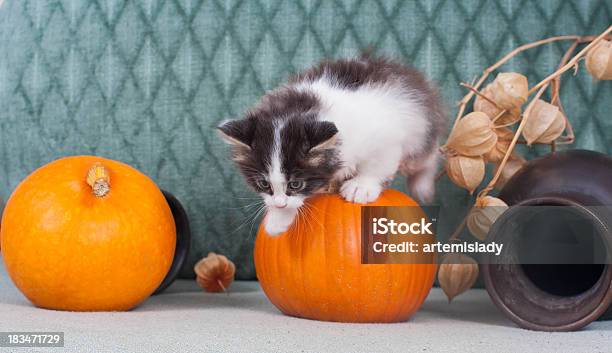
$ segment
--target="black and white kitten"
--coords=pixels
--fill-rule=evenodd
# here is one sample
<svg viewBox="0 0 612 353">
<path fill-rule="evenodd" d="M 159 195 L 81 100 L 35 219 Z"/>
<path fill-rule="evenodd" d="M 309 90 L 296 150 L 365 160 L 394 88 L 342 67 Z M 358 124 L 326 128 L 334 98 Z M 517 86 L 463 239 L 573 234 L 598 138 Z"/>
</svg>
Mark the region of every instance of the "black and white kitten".
<svg viewBox="0 0 612 353">
<path fill-rule="evenodd" d="M 272 235 L 283 233 L 290 227 L 305 199 L 316 193 L 325 192 L 332 183 L 341 183 L 340 193 L 348 202 L 367 203 L 376 200 L 386 184 L 391 181 L 398 170 L 407 176 L 410 193 L 423 202 L 430 202 L 434 195 L 434 181 L 437 170 L 437 146 L 446 124 L 437 92 L 418 71 L 389 60 L 364 55 L 352 60 L 326 61 L 290 79 L 289 83 L 266 93 L 258 104 L 246 113 L 246 118 L 226 122 L 219 126 L 220 135 L 232 146 L 232 159 L 239 167 L 249 185 L 262 196 L 267 208 L 265 230 Z"/>
</svg>

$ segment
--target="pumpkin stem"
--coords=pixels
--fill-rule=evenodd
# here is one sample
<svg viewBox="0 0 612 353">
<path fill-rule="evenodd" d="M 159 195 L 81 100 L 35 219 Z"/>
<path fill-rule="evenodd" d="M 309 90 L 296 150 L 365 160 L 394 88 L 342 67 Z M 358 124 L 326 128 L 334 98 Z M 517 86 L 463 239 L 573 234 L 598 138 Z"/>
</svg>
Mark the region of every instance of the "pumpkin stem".
<svg viewBox="0 0 612 353">
<path fill-rule="evenodd" d="M 221 288 L 223 291 L 224 292 L 228 294 L 229 296 L 229 292 L 228 292 L 220 279 L 217 279 L 217 283 Z"/>
<path fill-rule="evenodd" d="M 110 177 L 107 168 L 103 164 L 99 163 L 95 163 L 88 171 L 86 180 L 88 185 L 92 187 L 92 191 L 95 196 L 100 198 L 106 196 L 110 191 Z"/>
</svg>

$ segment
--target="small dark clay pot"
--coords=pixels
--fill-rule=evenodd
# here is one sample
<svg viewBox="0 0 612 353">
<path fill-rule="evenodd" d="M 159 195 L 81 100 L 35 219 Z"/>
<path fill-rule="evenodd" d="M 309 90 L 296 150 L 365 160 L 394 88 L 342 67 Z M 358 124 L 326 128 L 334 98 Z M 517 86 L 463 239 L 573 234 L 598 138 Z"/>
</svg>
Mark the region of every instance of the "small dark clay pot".
<svg viewBox="0 0 612 353">
<path fill-rule="evenodd" d="M 162 191 L 169 205 L 175 221 L 176 229 L 176 244 L 174 258 L 171 266 L 163 281 L 153 294 L 159 294 L 169 286 L 178 276 L 180 271 L 187 259 L 190 247 L 191 235 L 188 217 L 186 212 L 179 200 L 170 193 L 162 189 Z"/>
<path fill-rule="evenodd" d="M 551 153 L 529 162 L 508 181 L 498 197 L 511 206 L 491 227 L 487 240 L 503 242 L 506 249 L 499 257 L 489 256 L 482 268 L 486 288 L 493 301 L 506 316 L 523 328 L 547 331 L 567 331 L 579 329 L 597 319 L 609 316 L 608 310 L 612 301 L 612 266 L 608 264 L 517 264 L 509 259 L 518 256 L 515 244 L 511 243 L 518 237 L 510 228 L 526 216 L 529 210 L 517 206 L 571 206 L 559 208 L 589 222 L 594 230 L 584 236 L 592 236 L 609 256 L 612 252 L 612 239 L 611 235 L 612 217 L 605 211 L 594 212 L 589 206 L 602 210 L 612 209 L 612 157 L 596 152 L 581 150 Z M 539 228 L 539 234 L 524 234 L 533 237 L 544 236 L 552 240 L 558 233 L 559 223 L 550 227 Z M 563 222 L 561 214 L 557 219 Z"/>
</svg>

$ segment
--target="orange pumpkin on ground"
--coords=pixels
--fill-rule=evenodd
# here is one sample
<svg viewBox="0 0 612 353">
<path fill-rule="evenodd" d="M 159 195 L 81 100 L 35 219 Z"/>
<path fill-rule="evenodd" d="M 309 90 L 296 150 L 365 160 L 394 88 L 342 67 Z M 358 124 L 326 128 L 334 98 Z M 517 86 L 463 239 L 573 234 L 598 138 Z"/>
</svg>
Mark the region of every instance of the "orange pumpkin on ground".
<svg viewBox="0 0 612 353">
<path fill-rule="evenodd" d="M 277 308 L 287 315 L 327 321 L 354 322 L 394 322 L 406 320 L 421 307 L 433 284 L 436 270 L 436 264 L 361 264 L 361 206 L 344 201 L 340 196 L 328 194 L 314 197 L 307 201 L 308 217 L 299 217 L 287 232 L 275 237 L 268 235 L 261 224 L 258 232 L 254 253 L 257 276 L 266 295 Z M 411 198 L 395 190 L 385 190 L 372 206 L 419 206 Z"/>
<path fill-rule="evenodd" d="M 148 177 L 126 164 L 103 158 L 88 156 L 78 156 L 60 159 L 43 166 L 28 176 L 15 190 L 6 205 L 0 230 L 2 252 L 8 273 L 21 292 L 35 305 L 43 308 L 80 311 L 95 311 L 128 310 L 145 300 L 161 283 L 172 263 L 176 239 L 175 226 L 171 211 L 161 191 Z"/>
</svg>

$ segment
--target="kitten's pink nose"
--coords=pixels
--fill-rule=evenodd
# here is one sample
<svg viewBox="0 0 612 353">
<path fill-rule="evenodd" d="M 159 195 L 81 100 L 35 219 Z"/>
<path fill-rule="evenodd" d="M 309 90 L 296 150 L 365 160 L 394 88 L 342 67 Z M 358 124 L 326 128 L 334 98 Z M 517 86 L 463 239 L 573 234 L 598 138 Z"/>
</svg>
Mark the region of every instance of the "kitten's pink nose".
<svg viewBox="0 0 612 353">
<path fill-rule="evenodd" d="M 285 196 L 275 196 L 274 195 L 273 200 L 275 207 L 281 208 L 285 208 L 287 205 L 287 197 Z"/>
</svg>

